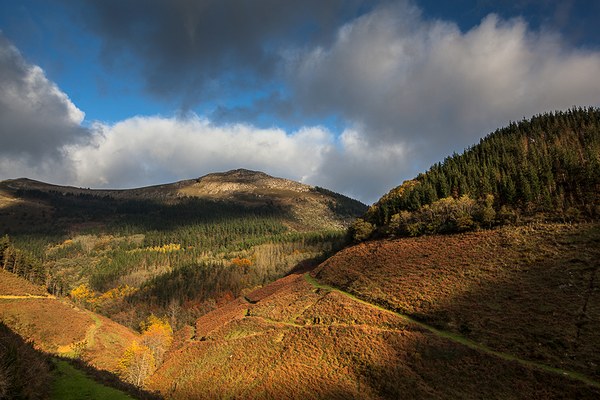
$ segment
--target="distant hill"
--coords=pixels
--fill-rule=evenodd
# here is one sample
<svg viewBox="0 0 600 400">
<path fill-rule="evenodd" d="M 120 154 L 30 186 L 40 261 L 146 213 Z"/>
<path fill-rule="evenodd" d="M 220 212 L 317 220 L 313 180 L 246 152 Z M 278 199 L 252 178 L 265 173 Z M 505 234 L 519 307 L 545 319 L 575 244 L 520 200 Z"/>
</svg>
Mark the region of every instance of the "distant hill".
<svg viewBox="0 0 600 400">
<path fill-rule="evenodd" d="M 600 108 L 578 108 L 562 112 L 546 113 L 499 129 L 459 155 L 455 154 L 436 164 L 428 171 L 392 190 L 381 198 L 367 213 L 364 219 L 380 232 L 414 236 L 422 233 L 453 232 L 471 229 L 476 226 L 490 226 L 520 219 L 563 220 L 597 219 L 600 215 Z"/>
<path fill-rule="evenodd" d="M 54 185 L 23 178 L 0 182 L 0 225 L 11 231 L 27 231 L 28 224 L 35 223 L 36 229 L 41 229 L 40 224 L 51 223 L 53 229 L 57 229 L 57 222 L 65 228 L 72 228 L 84 223 L 104 224 L 115 219 L 132 219 L 131 214 L 139 215 L 145 212 L 156 212 L 158 206 L 174 206 L 181 214 L 195 214 L 195 218 L 209 214 L 227 214 L 250 215 L 257 213 L 276 215 L 289 228 L 296 231 L 303 231 L 346 228 L 355 217 L 366 211 L 366 205 L 345 196 L 323 189 L 280 178 L 275 178 L 261 172 L 238 169 L 226 172 L 210 174 L 196 179 L 148 187 L 121 190 L 89 189 Z"/>
</svg>

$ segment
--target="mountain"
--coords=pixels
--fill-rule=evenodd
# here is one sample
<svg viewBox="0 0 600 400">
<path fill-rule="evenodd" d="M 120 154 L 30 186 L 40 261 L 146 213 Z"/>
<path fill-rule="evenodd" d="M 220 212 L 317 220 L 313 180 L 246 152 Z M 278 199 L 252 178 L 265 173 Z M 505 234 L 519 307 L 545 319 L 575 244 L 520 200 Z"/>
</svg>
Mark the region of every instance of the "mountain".
<svg viewBox="0 0 600 400">
<path fill-rule="evenodd" d="M 600 215 L 600 108 L 578 109 L 542 114 L 495 131 L 460 155 L 456 154 L 433 166 L 426 172 L 390 191 L 371 207 L 364 219 L 375 227 L 378 234 L 417 235 L 426 233 L 463 231 L 478 227 L 487 227 L 498 224 L 532 220 L 544 220 L 565 221 L 597 219 Z M 361 236 L 369 236 L 369 229 L 363 225 Z"/>
<path fill-rule="evenodd" d="M 101 216 L 106 217 L 106 211 L 112 211 L 118 214 L 127 214 L 137 207 L 142 210 L 149 208 L 149 204 L 204 206 L 221 206 L 226 209 L 238 207 L 252 211 L 261 210 L 265 213 L 277 214 L 291 230 L 302 231 L 329 229 L 341 229 L 347 227 L 355 217 L 365 211 L 366 206 L 360 202 L 322 188 L 314 187 L 285 179 L 272 177 L 264 173 L 242 169 L 211 174 L 192 180 L 186 180 L 174 183 L 141 188 L 120 190 L 88 189 L 53 185 L 24 178 L 0 182 L 0 207 L 5 209 L 0 215 L 0 220 L 5 227 L 11 227 L 11 218 L 20 213 L 27 213 L 22 220 L 29 222 L 48 222 L 42 216 L 52 216 L 52 223 L 56 224 L 56 208 L 78 206 L 80 219 L 92 220 L 105 209 Z M 92 211 L 92 205 L 101 209 Z M 202 209 L 194 212 L 201 213 Z"/>
</svg>

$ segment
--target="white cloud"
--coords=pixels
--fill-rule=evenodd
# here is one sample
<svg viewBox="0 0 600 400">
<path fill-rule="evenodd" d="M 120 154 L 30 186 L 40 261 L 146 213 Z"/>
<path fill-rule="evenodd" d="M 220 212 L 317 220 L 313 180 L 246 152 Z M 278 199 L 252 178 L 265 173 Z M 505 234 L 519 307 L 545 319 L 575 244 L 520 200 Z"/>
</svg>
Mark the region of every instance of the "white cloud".
<svg viewBox="0 0 600 400">
<path fill-rule="evenodd" d="M 204 118 L 193 116 L 183 119 L 153 116 L 131 118 L 112 125 L 96 124 L 92 128 L 93 138 L 92 142 L 65 147 L 66 157 L 77 173 L 72 183 L 85 187 L 133 187 L 156 184 L 201 176 L 208 173 L 240 168 L 245 168 L 263 171 L 273 175 L 324 187 L 369 201 L 374 201 L 379 197 L 381 188 L 391 187 L 395 178 L 380 171 L 388 171 L 403 165 L 409 146 L 399 144 L 390 145 L 384 142 L 377 144 L 368 142 L 359 129 L 347 129 L 337 139 L 332 132 L 322 127 L 305 127 L 291 134 L 277 128 L 262 129 L 246 124 L 216 125 Z"/>
<path fill-rule="evenodd" d="M 195 116 L 185 119 L 154 117 L 133 117 L 113 125 L 96 124 L 92 129 L 94 133 L 92 143 L 72 146 L 67 149 L 67 153 L 77 169 L 77 185 L 99 187 L 126 187 L 162 183 L 185 178 L 197 177 L 207 173 L 243 167 L 267 172 L 273 175 L 300 180 L 308 176 L 313 176 L 322 164 L 325 155 L 332 144 L 333 135 L 322 127 L 308 127 L 289 134 L 280 129 L 261 129 L 245 124 L 224 125 L 218 126 L 205 119 Z"/>
<path fill-rule="evenodd" d="M 411 143 L 411 152 L 403 152 L 403 159 L 390 164 L 390 169 L 373 172 L 373 177 L 387 176 L 379 181 L 400 183 L 431 164 L 478 141 L 482 136 L 513 121 L 542 112 L 568 108 L 574 105 L 600 105 L 600 52 L 570 49 L 557 34 L 550 32 L 532 32 L 523 19 L 503 20 L 492 14 L 483 19 L 479 25 L 464 33 L 452 22 L 424 20 L 417 8 L 407 3 L 397 2 L 383 5 L 343 26 L 331 46 L 286 53 L 288 77 L 298 104 L 307 112 L 317 115 L 337 114 L 351 126 L 360 126 L 365 151 Z M 381 195 L 390 188 L 381 186 L 373 189 Z M 370 196 L 364 189 L 361 196 Z"/>
<path fill-rule="evenodd" d="M 396 184 L 397 176 L 393 171 L 409 167 L 406 164 L 411 147 L 407 144 L 399 143 L 376 142 L 371 140 L 365 135 L 363 129 L 346 129 L 340 136 L 336 146 L 331 146 L 327 149 L 320 165 L 305 180 L 313 184 L 325 187 L 361 200 L 367 203 L 371 203 L 377 200 L 383 193 Z"/>
</svg>

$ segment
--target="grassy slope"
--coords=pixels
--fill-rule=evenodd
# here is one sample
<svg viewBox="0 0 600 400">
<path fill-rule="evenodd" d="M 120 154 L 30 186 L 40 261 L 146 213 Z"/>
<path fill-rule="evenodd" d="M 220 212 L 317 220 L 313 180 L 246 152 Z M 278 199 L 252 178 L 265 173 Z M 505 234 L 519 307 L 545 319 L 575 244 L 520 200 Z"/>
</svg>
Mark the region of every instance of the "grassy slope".
<svg viewBox="0 0 600 400">
<path fill-rule="evenodd" d="M 11 296 L 23 296 L 23 298 L 2 298 L 3 292 L 0 292 L 0 318 L 6 325 L 26 339 L 34 342 L 36 347 L 47 352 L 68 356 L 72 356 L 75 344 L 85 341 L 82 358 L 97 368 L 115 372 L 117 361 L 121 356 L 125 348 L 137 337 L 136 333 L 106 318 L 76 307 L 68 301 L 61 301 L 52 297 L 42 298 L 28 298 L 28 294 L 37 293 L 38 287 L 12 274 L 0 270 L 0 289 L 11 284 Z"/>
<path fill-rule="evenodd" d="M 132 387 L 118 382 L 113 375 L 107 372 L 98 371 L 79 362 L 79 370 L 65 360 L 51 358 L 47 354 L 35 349 L 30 342 L 26 343 L 23 339 L 0 321 L 0 398 L 5 399 L 104 399 L 132 399 L 121 390 L 128 391 L 138 398 L 157 399 L 151 394 L 139 391 Z M 108 386 L 116 386 L 122 390 L 114 389 Z"/>
<path fill-rule="evenodd" d="M 337 291 L 313 285 L 300 275 L 290 275 L 197 320 L 196 340 L 189 339 L 178 350 L 174 351 L 152 379 L 151 387 L 175 399 L 210 398 L 216 396 L 254 398 L 439 398 L 594 398 L 600 396 L 600 389 L 555 373 L 482 351 L 475 346 L 466 346 L 448 335 L 444 337 L 401 316 L 359 301 Z M 321 272 L 339 266 L 330 261 L 321 266 Z M 370 261 L 362 254 L 360 264 L 364 266 Z"/>
<path fill-rule="evenodd" d="M 69 400 L 82 400 L 86 399 L 105 400 L 124 400 L 133 398 L 118 390 L 98 383 L 89 377 L 83 372 L 77 369 L 64 360 L 56 360 L 55 363 L 54 380 L 52 385 L 51 396 L 52 399 Z"/>
<path fill-rule="evenodd" d="M 314 273 L 319 281 L 341 288 L 361 298 L 465 337 L 492 349 L 512 354 L 519 357 L 578 372 L 598 381 L 600 377 L 600 337 L 596 334 L 600 328 L 600 303 L 597 274 L 600 257 L 600 225 L 539 225 L 531 227 L 510 228 L 449 236 L 436 236 L 365 243 L 342 251 L 322 264 Z"/>
</svg>

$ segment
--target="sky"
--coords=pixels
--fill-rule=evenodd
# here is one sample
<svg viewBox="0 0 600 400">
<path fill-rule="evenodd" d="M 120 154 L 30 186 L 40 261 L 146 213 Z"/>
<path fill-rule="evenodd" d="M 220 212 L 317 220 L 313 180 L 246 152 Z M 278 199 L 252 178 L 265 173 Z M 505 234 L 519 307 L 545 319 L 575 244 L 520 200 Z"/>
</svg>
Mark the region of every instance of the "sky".
<svg viewBox="0 0 600 400">
<path fill-rule="evenodd" d="M 57 184 L 97 188 L 130 188 L 171 182 L 244 167 L 330 189 L 370 204 L 399 184 L 455 152 L 459 153 L 496 129 L 540 113 L 578 106 L 600 106 L 600 3 L 596 0 L 457 0 L 450 2 L 427 0 L 290 0 L 0 0 L 0 180 L 25 177 Z"/>
</svg>

